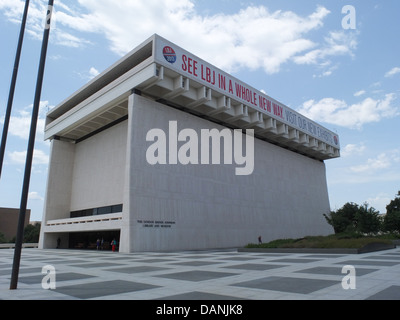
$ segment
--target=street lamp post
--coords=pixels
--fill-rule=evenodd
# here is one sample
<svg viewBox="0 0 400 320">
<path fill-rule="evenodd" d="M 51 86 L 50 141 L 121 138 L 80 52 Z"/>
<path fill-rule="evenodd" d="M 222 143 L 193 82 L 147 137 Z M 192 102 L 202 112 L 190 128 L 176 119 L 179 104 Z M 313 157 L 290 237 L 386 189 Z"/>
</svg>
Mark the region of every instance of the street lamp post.
<svg viewBox="0 0 400 320">
<path fill-rule="evenodd" d="M 30 0 L 25 0 L 25 6 L 23 16 L 21 24 L 21 28 L 19 38 L 16 54 L 13 71 L 9 94 L 8 101 L 4 123 L 2 136 L 0 148 L 0 179 L 1 176 L 4 158 L 7 138 L 8 134 L 9 125 L 11 114 L 14 97 L 15 89 L 17 78 L 22 48 L 26 24 L 29 5 Z"/>
<path fill-rule="evenodd" d="M 29 139 L 25 166 L 25 170 L 20 209 L 17 234 L 16 239 L 14 256 L 10 289 L 13 290 L 17 289 L 20 261 L 22 248 L 24 225 L 27 205 L 31 173 L 34 148 L 37 124 L 44 73 L 47 51 L 50 29 L 52 12 L 54 0 L 49 0 L 46 18 L 46 22 L 44 32 L 37 80 L 32 115 Z"/>
</svg>

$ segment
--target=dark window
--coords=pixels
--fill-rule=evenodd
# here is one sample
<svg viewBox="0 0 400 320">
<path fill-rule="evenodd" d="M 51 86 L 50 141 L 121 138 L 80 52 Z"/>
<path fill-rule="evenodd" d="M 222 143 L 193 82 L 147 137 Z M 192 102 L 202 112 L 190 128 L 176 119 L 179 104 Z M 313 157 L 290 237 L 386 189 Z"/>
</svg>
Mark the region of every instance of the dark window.
<svg viewBox="0 0 400 320">
<path fill-rule="evenodd" d="M 123 205 L 121 204 L 119 205 L 107 206 L 105 207 L 89 209 L 76 211 L 70 213 L 70 217 L 73 218 L 84 217 L 88 216 L 103 215 L 115 213 L 119 213 L 123 211 Z"/>
<path fill-rule="evenodd" d="M 92 216 L 93 214 L 93 209 L 87 209 L 89 210 L 84 210 L 84 216 Z"/>
<path fill-rule="evenodd" d="M 120 205 L 116 205 L 112 206 L 112 213 L 119 213 L 123 211 L 123 206 L 122 204 Z"/>
<path fill-rule="evenodd" d="M 108 214 L 111 213 L 111 207 L 101 207 L 103 208 L 98 208 L 97 214 L 100 215 Z"/>
</svg>

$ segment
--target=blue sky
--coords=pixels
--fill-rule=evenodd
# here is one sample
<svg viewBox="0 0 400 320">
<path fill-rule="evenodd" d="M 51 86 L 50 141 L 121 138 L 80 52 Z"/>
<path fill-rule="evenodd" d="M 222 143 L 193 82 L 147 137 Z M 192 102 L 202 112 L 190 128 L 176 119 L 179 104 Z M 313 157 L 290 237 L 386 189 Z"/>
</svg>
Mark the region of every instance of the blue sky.
<svg viewBox="0 0 400 320">
<path fill-rule="evenodd" d="M 342 158 L 326 161 L 329 194 L 332 209 L 338 209 L 347 202 L 368 203 L 382 213 L 400 189 L 400 143 L 398 131 L 400 115 L 400 43 L 397 39 L 400 28 L 400 2 L 396 0 L 334 0 L 306 1 L 290 0 L 274 1 L 216 0 L 212 1 L 176 0 L 119 1 L 107 0 L 55 0 L 55 11 L 48 52 L 28 206 L 32 211 L 31 220 L 41 220 L 45 195 L 50 144 L 42 140 L 46 111 L 58 104 L 155 32 L 162 36 L 294 109 L 338 133 L 341 139 Z M 47 1 L 32 0 L 24 43 L 2 176 L 0 183 L 0 207 L 18 207 L 20 202 L 25 157 Z M 0 129 L 2 129 L 24 2 L 19 0 L 0 0 Z M 342 20 L 348 16 L 341 9 L 350 4 L 355 10 L 355 29 L 343 28 Z"/>
</svg>

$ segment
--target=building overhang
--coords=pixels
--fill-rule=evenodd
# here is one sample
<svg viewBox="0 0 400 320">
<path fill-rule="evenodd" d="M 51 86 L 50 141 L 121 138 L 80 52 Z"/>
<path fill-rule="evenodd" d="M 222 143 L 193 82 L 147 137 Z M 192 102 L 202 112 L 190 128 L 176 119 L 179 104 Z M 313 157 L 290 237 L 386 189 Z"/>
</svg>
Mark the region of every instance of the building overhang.
<svg viewBox="0 0 400 320">
<path fill-rule="evenodd" d="M 47 221 L 42 227 L 44 228 L 44 232 L 48 233 L 73 232 L 86 232 L 104 230 L 120 230 L 122 227 L 122 213 L 118 213 L 116 214 L 112 214 L 106 215 L 85 217 L 65 219 L 51 220 Z"/>
<path fill-rule="evenodd" d="M 254 129 L 256 137 L 319 160 L 326 160 L 340 157 L 340 144 L 338 135 L 277 101 L 157 35 L 154 35 L 70 97 L 49 112 L 46 120 L 45 139 L 59 138 L 76 142 L 128 115 L 128 98 L 134 91 L 154 100 L 185 111 L 231 128 Z"/>
</svg>

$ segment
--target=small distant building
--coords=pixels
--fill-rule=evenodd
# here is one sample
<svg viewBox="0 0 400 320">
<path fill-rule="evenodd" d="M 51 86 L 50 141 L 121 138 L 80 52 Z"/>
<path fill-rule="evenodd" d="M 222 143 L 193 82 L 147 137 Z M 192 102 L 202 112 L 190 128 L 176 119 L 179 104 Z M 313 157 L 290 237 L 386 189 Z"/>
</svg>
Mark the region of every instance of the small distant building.
<svg viewBox="0 0 400 320">
<path fill-rule="evenodd" d="M 0 233 L 3 234 L 8 241 L 16 237 L 17 230 L 20 210 L 19 209 L 7 208 L 0 208 Z M 29 225 L 31 211 L 27 209 L 25 217 L 25 226 Z"/>
</svg>

